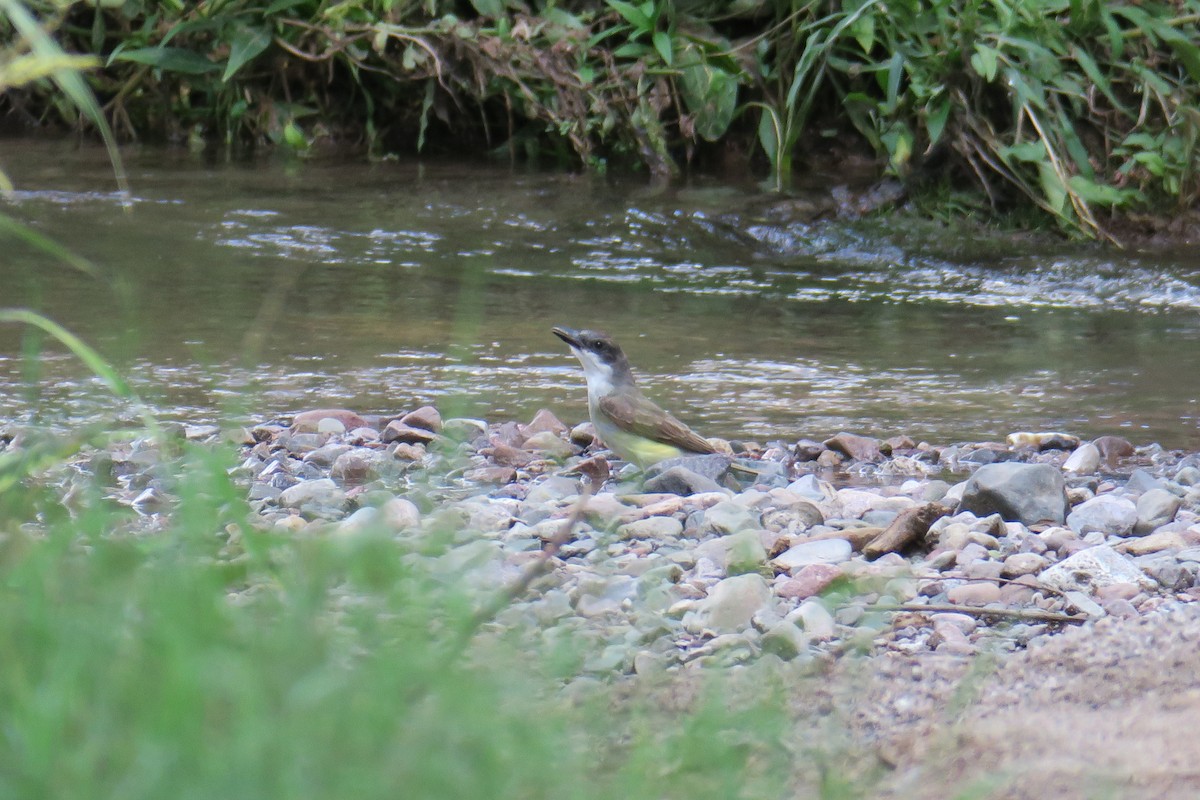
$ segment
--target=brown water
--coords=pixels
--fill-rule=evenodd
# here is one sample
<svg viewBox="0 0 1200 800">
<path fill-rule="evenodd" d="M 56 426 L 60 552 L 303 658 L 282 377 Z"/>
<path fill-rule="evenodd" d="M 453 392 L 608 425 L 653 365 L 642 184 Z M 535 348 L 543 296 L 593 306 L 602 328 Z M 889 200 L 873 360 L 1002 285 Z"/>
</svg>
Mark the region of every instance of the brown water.
<svg viewBox="0 0 1200 800">
<path fill-rule="evenodd" d="M 570 423 L 586 416 L 583 378 L 576 362 L 548 329 L 555 324 L 608 329 L 623 343 L 648 393 L 705 434 L 762 440 L 824 437 L 843 429 L 879 436 L 901 433 L 938 442 L 1000 438 L 1014 430 L 1064 429 L 1084 436 L 1117 433 L 1137 442 L 1199 448 L 1200 253 L 1115 253 L 1085 245 L 1019 244 L 911 222 L 784 224 L 770 221 L 772 200 L 750 185 L 727 185 L 708 178 L 656 192 L 642 182 L 464 164 L 271 159 L 234 164 L 178 151 L 127 150 L 133 202 L 123 209 L 102 151 L 68 144 L 0 141 L 0 165 L 19 189 L 0 209 L 93 260 L 104 276 L 91 278 L 11 239 L 0 256 L 0 306 L 36 307 L 98 347 L 163 416 L 191 421 L 258 419 L 320 405 L 387 413 L 432 401 L 448 412 L 519 421 L 546 406 Z M 83 368 L 54 342 L 32 340 L 21 328 L 0 325 L 0 427 L 13 420 L 72 425 L 111 414 L 115 405 Z"/>
</svg>

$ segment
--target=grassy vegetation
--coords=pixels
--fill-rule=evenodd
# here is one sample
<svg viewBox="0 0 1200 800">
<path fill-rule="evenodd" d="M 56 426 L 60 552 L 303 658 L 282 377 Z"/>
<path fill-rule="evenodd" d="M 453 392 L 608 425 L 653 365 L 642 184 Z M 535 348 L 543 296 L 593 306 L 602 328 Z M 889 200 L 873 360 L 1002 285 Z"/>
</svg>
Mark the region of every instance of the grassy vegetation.
<svg viewBox="0 0 1200 800">
<path fill-rule="evenodd" d="M 1200 0 L 1113 4 L 1092 0 L 899 0 L 743 0 L 729 4 L 704 0 L 580 1 L 560 0 L 262 0 L 30 2 L 67 49 L 104 63 L 87 74 L 121 136 L 234 143 L 273 142 L 303 151 L 321 139 L 364 142 L 373 152 L 429 148 L 435 137 L 460 153 L 493 150 L 515 156 L 548 154 L 601 169 L 611 158 L 669 176 L 683 163 L 740 143 L 756 152 L 778 189 L 786 187 L 796 159 L 826 146 L 864 150 L 878 157 L 881 170 L 917 185 L 969 186 L 995 208 L 1032 202 L 1068 228 L 1106 237 L 1113 214 L 1188 207 L 1197 197 L 1196 143 L 1200 130 Z M 37 83 L 5 98 L 10 114 L 33 121 L 75 113 Z M 5 0 L 9 20 L 22 5 Z"/>
<path fill-rule="evenodd" d="M 11 504 L 0 519 L 0 641 L 6 660 L 0 675 L 0 795 L 10 797 L 141 798 L 186 797 L 693 797 L 782 796 L 789 772 L 782 742 L 783 711 L 761 682 L 734 700 L 725 690 L 670 718 L 635 700 L 615 708 L 611 687 L 600 685 L 569 703 L 559 689 L 586 651 L 536 644 L 536 637 L 477 636 L 459 653 L 453 631 L 468 624 L 479 589 L 437 570 L 437 557 L 414 559 L 409 548 L 379 531 L 343 538 L 309 535 L 302 538 L 256 530 L 226 472 L 230 456 L 196 449 L 178 463 L 181 505 L 171 527 L 155 535 L 136 535 L 133 520 L 94 497 L 81 496 L 70 513 L 47 491 L 35 525 L 13 516 Z"/>
</svg>

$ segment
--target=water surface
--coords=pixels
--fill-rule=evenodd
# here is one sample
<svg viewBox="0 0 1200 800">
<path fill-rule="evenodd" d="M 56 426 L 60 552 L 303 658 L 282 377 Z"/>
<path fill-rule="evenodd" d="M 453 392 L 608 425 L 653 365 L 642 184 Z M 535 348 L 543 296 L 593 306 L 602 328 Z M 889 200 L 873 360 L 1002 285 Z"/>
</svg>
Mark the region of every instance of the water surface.
<svg viewBox="0 0 1200 800">
<path fill-rule="evenodd" d="M 1015 430 L 1063 429 L 1085 436 L 1113 433 L 1175 447 L 1199 447 L 1200 257 L 1192 250 L 1116 253 L 1091 246 L 978 235 L 908 220 L 788 223 L 758 187 L 698 178 L 669 189 L 651 189 L 645 182 L 464 163 L 268 158 L 245 163 L 153 148 L 126 151 L 133 201 L 123 206 L 102 151 L 70 144 L 0 141 L 0 165 L 19 189 L 2 209 L 92 260 L 103 275 L 88 277 L 10 239 L 0 260 L 0 305 L 36 307 L 100 348 L 163 416 L 191 421 L 260 418 L 322 405 L 386 414 L 431 401 L 449 412 L 520 421 L 546 406 L 570 423 L 586 416 L 582 373 L 549 328 L 555 324 L 608 329 L 624 344 L 647 392 L 706 435 L 762 440 L 824 437 L 840 430 L 945 441 L 997 439 Z M 0 328 L 0 425 L 14 420 L 77 424 L 111 413 L 114 404 L 71 356 L 11 325 Z"/>
</svg>

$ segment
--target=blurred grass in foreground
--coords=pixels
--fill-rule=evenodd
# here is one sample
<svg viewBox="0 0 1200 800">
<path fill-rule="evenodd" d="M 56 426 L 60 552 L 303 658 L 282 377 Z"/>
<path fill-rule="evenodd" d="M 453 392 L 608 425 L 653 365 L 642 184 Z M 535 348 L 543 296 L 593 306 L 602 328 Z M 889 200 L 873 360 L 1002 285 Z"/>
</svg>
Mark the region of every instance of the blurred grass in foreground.
<svg viewBox="0 0 1200 800">
<path fill-rule="evenodd" d="M 564 678 L 586 653 L 537 644 L 537 634 L 480 632 L 463 653 L 447 653 L 446 644 L 470 620 L 480 589 L 429 567 L 437 557 L 377 532 L 344 537 L 260 532 L 250 526 L 241 491 L 226 476 L 233 456 L 193 447 L 180 461 L 174 524 L 164 533 L 135 533 L 131 512 L 106 505 L 96 494 L 78 493 L 73 513 L 43 505 L 40 525 L 0 515 L 0 649 L 5 655 L 0 677 L 0 795 L 8 797 L 137 798 L 341 797 L 536 798 L 782 797 L 792 772 L 783 743 L 786 709 L 777 691 L 745 669 L 740 682 L 720 673 L 680 711 L 668 712 L 615 683 L 585 679 L 564 694 Z"/>
</svg>

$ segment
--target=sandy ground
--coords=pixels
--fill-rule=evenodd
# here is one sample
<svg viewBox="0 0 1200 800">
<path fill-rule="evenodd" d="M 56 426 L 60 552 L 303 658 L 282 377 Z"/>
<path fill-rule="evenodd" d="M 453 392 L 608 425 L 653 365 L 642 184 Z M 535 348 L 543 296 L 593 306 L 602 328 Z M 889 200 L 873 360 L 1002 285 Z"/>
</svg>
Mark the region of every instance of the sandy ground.
<svg viewBox="0 0 1200 800">
<path fill-rule="evenodd" d="M 1109 618 L 1044 639 L 1041 644 L 1006 656 L 962 658 L 932 654 L 910 657 L 888 654 L 839 668 L 839 681 L 860 688 L 838 702 L 854 735 L 885 765 L 872 796 L 891 798 L 1019 798 L 1023 800 L 1094 798 L 1196 800 L 1200 791 L 1200 605 L 1186 605 L 1164 613 L 1124 620 Z"/>
</svg>

